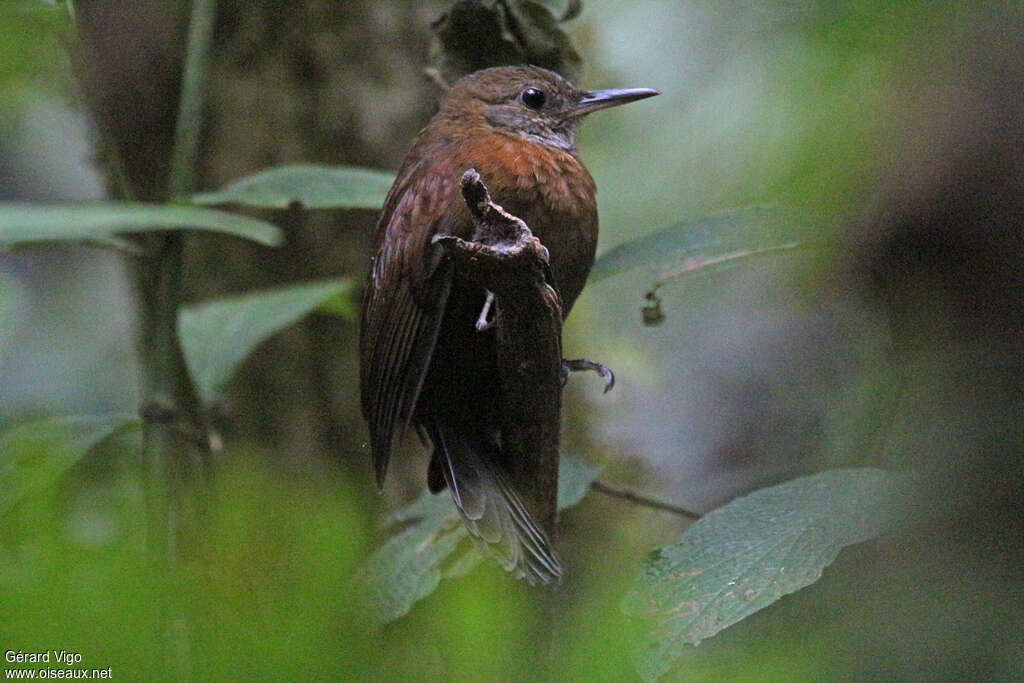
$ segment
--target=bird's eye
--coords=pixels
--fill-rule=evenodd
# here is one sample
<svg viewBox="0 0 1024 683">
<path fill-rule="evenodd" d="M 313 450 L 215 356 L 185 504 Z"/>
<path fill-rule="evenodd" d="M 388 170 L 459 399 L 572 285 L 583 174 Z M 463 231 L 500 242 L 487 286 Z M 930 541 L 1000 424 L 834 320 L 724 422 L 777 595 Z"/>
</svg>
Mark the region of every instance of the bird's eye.
<svg viewBox="0 0 1024 683">
<path fill-rule="evenodd" d="M 538 110 L 544 105 L 546 98 L 545 93 L 540 89 L 533 87 L 525 88 L 520 95 L 521 101 L 528 107 L 532 109 Z"/>
</svg>

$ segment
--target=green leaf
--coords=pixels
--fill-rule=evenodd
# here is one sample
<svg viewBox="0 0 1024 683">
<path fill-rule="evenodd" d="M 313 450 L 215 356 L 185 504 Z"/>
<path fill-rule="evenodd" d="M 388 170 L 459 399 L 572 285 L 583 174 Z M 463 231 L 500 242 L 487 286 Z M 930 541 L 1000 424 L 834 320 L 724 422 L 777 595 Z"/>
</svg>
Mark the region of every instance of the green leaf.
<svg viewBox="0 0 1024 683">
<path fill-rule="evenodd" d="M 234 203 L 261 208 L 287 208 L 296 204 L 312 209 L 341 208 L 357 208 L 380 209 L 395 178 L 394 173 L 359 167 L 336 167 L 308 164 L 296 164 L 276 167 L 247 176 L 228 184 L 220 190 L 192 195 L 192 201 L 199 204 L 215 204 Z"/>
<path fill-rule="evenodd" d="M 348 278 L 280 287 L 270 290 L 208 301 L 184 307 L 179 316 L 179 333 L 186 360 L 200 396 L 205 402 L 214 401 L 220 397 L 226 384 L 238 366 L 259 343 L 279 330 L 293 323 L 331 298 L 350 294 L 354 285 Z"/>
<path fill-rule="evenodd" d="M 398 526 L 399 530 L 371 555 L 358 574 L 355 586 L 375 618 L 381 624 L 393 621 L 407 613 L 415 603 L 431 594 L 443 578 L 455 578 L 467 574 L 483 558 L 475 545 L 462 543 L 468 534 L 449 496 L 424 493 L 417 501 L 389 516 L 385 521 L 388 526 Z M 559 509 L 570 507 L 580 501 L 602 468 L 588 464 L 580 458 L 562 455 L 559 465 Z"/>
<path fill-rule="evenodd" d="M 645 680 L 654 680 L 668 671 L 688 643 L 694 645 L 789 594 L 816 581 L 843 547 L 878 537 L 898 518 L 900 499 L 905 499 L 910 483 L 909 477 L 868 468 L 831 470 L 757 491 L 719 508 L 689 527 L 677 544 L 653 550 L 621 606 L 625 613 L 645 620 L 644 637 L 634 656 L 637 670 Z"/>
<path fill-rule="evenodd" d="M 461 522 L 449 496 L 425 493 L 411 507 L 391 517 L 391 521 L 403 521 L 407 524 L 391 537 L 368 558 L 357 575 L 355 582 L 374 618 L 381 624 L 393 621 L 407 613 L 415 603 L 432 593 L 437 587 L 442 577 L 443 567 L 468 534 Z M 463 549 L 463 556 L 478 556 L 474 549 L 470 546 Z M 456 559 L 454 565 L 464 564 Z"/>
<path fill-rule="evenodd" d="M 279 228 L 267 222 L 223 211 L 178 204 L 155 204 L 120 202 L 76 202 L 45 204 L 10 202 L 0 202 L 0 245 L 49 241 L 83 240 L 107 237 L 115 233 L 179 229 L 214 231 L 252 240 L 273 247 L 283 241 L 283 234 Z"/>
<path fill-rule="evenodd" d="M 559 467 L 558 508 L 560 510 L 572 507 L 578 504 L 590 489 L 591 485 L 597 478 L 604 467 L 598 464 L 593 465 L 580 458 L 563 455 L 560 459 Z"/>
<path fill-rule="evenodd" d="M 99 443 L 120 430 L 139 425 L 138 417 L 126 414 L 54 417 L 23 422 L 0 433 L 0 517 L 6 516 L 21 500 L 37 495 L 53 484 L 69 469 Z"/>
<path fill-rule="evenodd" d="M 778 207 L 762 206 L 731 210 L 693 220 L 684 221 L 616 246 L 598 258 L 590 274 L 590 281 L 598 281 L 637 267 L 660 269 L 676 269 L 696 265 L 717 265 L 723 257 L 741 252 L 745 254 L 796 246 L 802 234 L 792 223 L 784 220 L 784 214 Z"/>
<path fill-rule="evenodd" d="M 53 21 L 59 21 L 62 25 L 69 22 L 68 14 L 62 3 L 50 2 L 43 0 L 5 0 L 5 4 L 0 11 L 0 19 L 9 16 L 17 16 L 21 15 L 36 18 L 36 17 Z"/>
<path fill-rule="evenodd" d="M 337 316 L 350 321 L 356 321 L 358 318 L 359 307 L 357 298 L 354 294 L 353 288 L 350 288 L 331 296 L 324 300 L 316 309 L 318 313 L 329 315 Z"/>
</svg>

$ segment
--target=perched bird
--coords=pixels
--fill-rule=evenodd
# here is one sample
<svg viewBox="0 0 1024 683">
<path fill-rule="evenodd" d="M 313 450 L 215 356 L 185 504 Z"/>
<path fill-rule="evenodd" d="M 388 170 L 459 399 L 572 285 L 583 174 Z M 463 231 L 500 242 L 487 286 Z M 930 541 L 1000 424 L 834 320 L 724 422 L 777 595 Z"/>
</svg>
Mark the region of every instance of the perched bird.
<svg viewBox="0 0 1024 683">
<path fill-rule="evenodd" d="M 551 270 L 566 316 L 582 289 L 594 261 L 598 232 L 595 182 L 576 154 L 575 135 L 581 119 L 590 112 L 656 95 L 651 89 L 580 90 L 556 73 L 536 67 L 519 66 L 482 69 L 455 82 L 440 102 L 440 110 L 414 140 L 386 200 L 376 229 L 375 252 L 362 306 L 360 339 L 362 411 L 370 430 L 372 455 L 378 485 L 383 485 L 395 431 L 411 424 L 428 437 L 434 448 L 428 472 L 428 486 L 434 494 L 447 487 L 470 532 L 508 569 L 536 584 L 558 580 L 563 569 L 549 541 L 555 516 L 540 521 L 511 483 L 501 447 L 502 391 L 497 376 L 493 331 L 477 327 L 487 292 L 459 277 L 433 238 L 440 234 L 472 239 L 475 224 L 460 193 L 460 178 L 470 167 L 477 170 L 496 203 L 525 222 L 549 252 Z"/>
</svg>

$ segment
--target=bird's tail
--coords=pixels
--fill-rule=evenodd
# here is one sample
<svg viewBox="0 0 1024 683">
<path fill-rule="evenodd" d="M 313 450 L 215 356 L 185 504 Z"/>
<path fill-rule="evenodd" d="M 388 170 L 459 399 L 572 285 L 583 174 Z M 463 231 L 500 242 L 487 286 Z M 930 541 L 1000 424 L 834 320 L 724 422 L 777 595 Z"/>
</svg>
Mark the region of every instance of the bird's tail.
<svg viewBox="0 0 1024 683">
<path fill-rule="evenodd" d="M 436 420 L 429 430 L 435 449 L 429 475 L 431 490 L 439 490 L 442 476 L 470 534 L 484 550 L 509 571 L 533 584 L 550 584 L 560 580 L 563 569 L 547 535 L 531 514 L 503 471 L 499 461 L 500 447 L 489 436 L 473 434 L 466 428 L 447 426 Z"/>
</svg>

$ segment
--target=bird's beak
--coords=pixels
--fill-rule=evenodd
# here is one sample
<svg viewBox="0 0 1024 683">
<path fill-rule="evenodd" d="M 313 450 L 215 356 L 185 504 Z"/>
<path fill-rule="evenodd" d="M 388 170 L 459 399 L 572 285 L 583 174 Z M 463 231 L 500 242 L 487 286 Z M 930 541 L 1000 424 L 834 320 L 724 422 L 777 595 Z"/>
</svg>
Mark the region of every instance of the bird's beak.
<svg viewBox="0 0 1024 683">
<path fill-rule="evenodd" d="M 660 94 L 658 90 L 646 88 L 631 88 L 629 89 L 610 89 L 590 91 L 585 93 L 580 101 L 568 112 L 570 117 L 580 117 L 595 111 L 647 98 Z"/>
</svg>

